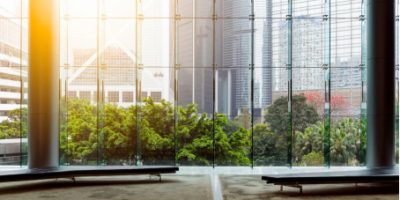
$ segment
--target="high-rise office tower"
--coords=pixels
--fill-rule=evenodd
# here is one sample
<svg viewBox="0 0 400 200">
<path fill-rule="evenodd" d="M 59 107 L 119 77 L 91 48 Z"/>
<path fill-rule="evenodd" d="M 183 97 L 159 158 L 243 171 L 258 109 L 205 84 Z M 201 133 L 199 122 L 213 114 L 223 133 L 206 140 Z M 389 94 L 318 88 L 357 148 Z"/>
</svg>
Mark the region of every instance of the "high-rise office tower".
<svg viewBox="0 0 400 200">
<path fill-rule="evenodd" d="M 218 95 L 219 103 L 218 108 L 222 110 L 232 118 L 236 117 L 242 109 L 251 109 L 251 92 L 253 89 L 254 108 L 264 108 L 271 103 L 272 99 L 272 2 L 268 1 L 258 0 L 254 1 L 254 13 L 256 17 L 254 21 L 254 34 L 252 34 L 252 30 L 250 17 L 252 10 L 250 1 L 238 1 L 226 0 L 221 3 L 221 11 L 223 14 L 223 20 L 221 20 L 222 32 L 222 36 L 221 40 L 222 46 L 221 50 L 222 60 L 222 64 L 219 68 L 218 78 L 220 83 L 228 84 L 225 87 L 221 85 L 218 86 L 219 90 Z M 252 77 L 250 68 L 251 66 L 251 53 L 254 52 L 253 62 L 254 66 L 254 76 Z M 251 77 L 254 82 L 260 84 L 254 87 L 259 87 L 257 90 L 251 87 Z M 252 36 L 254 40 L 254 46 L 252 46 Z M 240 16 L 233 19 L 232 16 Z"/>
<path fill-rule="evenodd" d="M 203 2 L 195 1 L 181 1 L 177 10 L 179 15 L 186 18 L 190 18 L 192 20 L 178 20 L 176 31 L 178 36 L 177 39 L 177 64 L 179 65 L 178 76 L 178 105 L 184 106 L 190 103 L 193 103 L 197 105 L 199 113 L 204 113 L 213 114 L 213 52 L 213 24 L 211 20 L 213 7 L 212 5 L 212 1 Z M 209 18 L 199 20 L 197 18 Z"/>
<path fill-rule="evenodd" d="M 225 0 L 221 2 L 221 14 L 224 19 L 220 21 L 222 28 L 222 65 L 218 67 L 229 72 L 227 76 L 231 78 L 228 82 L 228 89 L 230 92 L 230 101 L 227 115 L 228 114 L 232 118 L 238 115 L 239 111 L 242 109 L 249 109 L 251 105 L 251 70 L 248 68 L 251 61 L 251 24 L 248 18 L 251 13 L 251 1 L 241 1 Z M 222 95 L 217 98 L 224 98 Z M 232 16 L 236 16 L 236 18 L 232 18 Z"/>
<path fill-rule="evenodd" d="M 272 44 L 273 70 L 273 91 L 276 97 L 283 95 L 287 95 L 288 85 L 288 70 L 286 69 L 288 48 L 291 47 L 293 52 L 292 65 L 293 94 L 317 93 L 323 98 L 325 88 L 325 78 L 324 67 L 328 64 L 324 56 L 327 56 L 327 43 L 330 39 L 330 58 L 331 74 L 330 79 L 331 83 L 330 87 L 332 99 L 343 99 L 346 105 L 341 111 L 332 110 L 333 115 L 354 116 L 360 114 L 361 94 L 361 71 L 359 67 L 361 56 L 361 4 L 355 0 L 339 2 L 332 2 L 331 7 L 331 19 L 324 18 L 325 11 L 325 6 L 322 1 L 293 2 L 294 12 L 292 18 L 293 22 L 292 35 L 293 39 L 292 44 L 288 44 L 288 23 L 286 18 L 287 12 L 287 1 L 281 0 L 273 0 L 273 7 Z M 326 28 L 328 20 L 330 20 L 331 27 L 329 36 Z"/>
<path fill-rule="evenodd" d="M 260 12 L 264 10 L 266 15 L 265 20 L 263 24 L 262 37 L 263 38 L 262 43 L 263 44 L 262 49 L 262 62 L 261 68 L 262 74 L 261 81 L 262 85 L 261 94 L 261 103 L 260 108 L 264 108 L 272 103 L 272 66 L 273 68 L 272 61 L 272 25 L 273 21 L 272 19 L 273 1 L 261 1 L 260 4 L 258 0 L 254 2 L 261 5 L 256 5 L 257 8 L 260 7 L 262 8 L 262 4 L 266 4 L 265 9 L 260 9 Z M 256 69 L 258 69 L 258 63 L 256 63 Z"/>
</svg>

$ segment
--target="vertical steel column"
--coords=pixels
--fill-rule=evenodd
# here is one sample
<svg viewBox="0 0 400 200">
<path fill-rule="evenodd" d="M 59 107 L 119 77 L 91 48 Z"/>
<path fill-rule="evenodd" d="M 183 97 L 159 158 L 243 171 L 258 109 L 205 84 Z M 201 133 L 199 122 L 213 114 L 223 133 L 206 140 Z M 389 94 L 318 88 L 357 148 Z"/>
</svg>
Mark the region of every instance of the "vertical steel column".
<svg viewBox="0 0 400 200">
<path fill-rule="evenodd" d="M 59 0 L 32 0 L 29 4 L 29 83 L 29 97 L 28 101 L 29 115 L 29 153 L 28 162 L 29 168 L 51 168 L 59 166 L 59 142 L 58 138 L 59 124 L 59 103 L 58 99 L 59 95 L 59 38 Z"/>
<path fill-rule="evenodd" d="M 60 16 L 60 20 L 64 20 L 65 26 L 65 48 L 66 50 L 65 55 L 65 59 L 63 65 L 62 71 L 64 71 L 64 77 L 60 77 L 60 89 L 60 93 L 59 97 L 60 107 L 66 108 L 65 109 L 65 113 L 62 113 L 62 108 L 58 109 L 60 110 L 59 117 L 60 115 L 60 126 L 61 124 L 62 123 L 67 124 L 69 123 L 68 106 L 68 88 L 69 68 L 70 64 L 69 57 L 69 51 L 70 47 L 69 42 L 69 25 L 70 21 L 69 8 L 69 0 L 65 0 L 64 2 L 64 6 L 66 9 L 64 16 Z M 70 152 L 70 147 L 69 140 L 66 141 L 65 142 L 67 147 L 65 151 L 63 156 L 64 158 L 64 163 L 59 162 L 63 165 L 68 165 L 72 162 L 69 156 Z M 70 135 L 68 129 L 65 129 L 66 137 L 67 139 Z M 62 121 L 61 116 L 65 116 L 65 121 Z M 64 97 L 62 98 L 63 93 L 64 93 Z M 62 34 L 61 32 L 60 35 Z M 61 71 L 61 66 L 60 69 Z M 63 86 L 64 83 L 64 88 Z M 60 135 L 59 138 L 60 140 Z M 60 155 L 61 157 L 61 152 Z"/>
<path fill-rule="evenodd" d="M 359 18 L 361 22 L 361 63 L 359 67 L 360 67 L 361 71 L 361 90 L 362 94 L 361 94 L 360 123 L 360 131 L 361 129 L 360 138 L 360 149 L 358 153 L 357 151 L 358 157 L 359 162 L 360 160 L 360 164 L 365 164 L 366 153 L 364 149 L 365 144 L 366 146 L 366 141 L 363 139 L 366 135 L 367 112 L 367 73 L 366 64 L 367 60 L 366 57 L 367 51 L 366 22 L 365 18 L 366 19 L 365 15 L 366 11 L 366 0 L 362 0 L 361 10 L 361 14 Z"/>
<path fill-rule="evenodd" d="M 137 143 L 136 152 L 136 165 L 141 167 L 142 163 L 141 138 L 140 139 L 141 125 L 141 107 L 142 103 L 141 92 L 141 72 L 143 67 L 142 63 L 141 44 L 142 28 L 141 30 L 142 21 L 144 18 L 141 7 L 142 5 L 142 0 L 136 0 L 136 39 L 135 37 L 136 43 L 136 66 L 135 64 L 136 72 L 136 78 L 135 76 L 136 82 L 136 145 Z"/>
<path fill-rule="evenodd" d="M 22 166 L 26 164 L 23 157 L 24 152 L 23 151 L 22 137 L 23 129 L 23 113 L 22 113 L 24 98 L 24 79 L 22 75 L 23 69 L 23 63 L 22 65 L 23 59 L 23 42 L 22 44 L 23 38 L 23 12 L 23 0 L 20 0 L 20 17 L 20 33 L 19 38 L 20 42 L 19 49 L 20 47 L 19 54 L 20 57 L 19 62 L 19 66 L 20 86 L 20 103 L 19 108 L 21 112 L 19 113 L 20 121 L 19 129 L 20 133 L 19 137 L 20 141 L 19 140 L 20 146 L 20 156 L 19 154 L 20 160 L 20 166 Z"/>
<path fill-rule="evenodd" d="M 332 20 L 331 13 L 331 0 L 325 0 L 324 7 L 325 11 L 323 16 L 324 26 L 324 62 L 323 66 L 325 83 L 325 89 L 324 112 L 324 128 L 323 145 L 324 165 L 330 167 L 330 134 L 331 112 L 331 18 Z"/>
<path fill-rule="evenodd" d="M 367 78 L 368 84 L 367 91 L 367 116 L 368 120 L 367 131 L 367 165 L 369 168 L 392 167 L 394 164 L 394 131 L 395 126 L 394 122 L 395 114 L 395 34 L 395 5 L 393 0 L 368 0 L 367 9 L 367 43 L 368 47 L 367 54 Z"/>
<path fill-rule="evenodd" d="M 249 18 L 251 25 L 251 38 L 250 61 L 250 70 L 249 68 L 251 75 L 251 90 L 250 101 L 251 106 L 250 110 L 251 114 L 251 166 L 253 169 L 254 165 L 254 71 L 255 65 L 254 46 L 255 38 L 254 40 L 255 34 L 255 14 L 254 7 L 255 9 L 254 0 L 251 0 L 251 12 Z"/>
<path fill-rule="evenodd" d="M 96 78 L 97 88 L 96 115 L 96 132 L 97 140 L 96 159 L 96 164 L 100 166 L 100 160 L 102 144 L 100 137 L 100 128 L 101 130 L 100 123 L 100 107 L 102 99 L 102 90 L 100 76 L 99 61 L 100 63 L 100 43 L 99 39 L 100 35 L 100 23 L 99 19 L 100 11 L 100 4 L 99 0 L 96 0 L 97 7 L 96 12 L 97 10 L 96 17 L 96 35 L 97 33 L 96 42 Z"/>
<path fill-rule="evenodd" d="M 212 54 L 213 52 L 212 59 L 213 79 L 213 98 L 212 96 L 213 102 L 213 108 L 212 119 L 213 123 L 212 127 L 213 143 L 213 167 L 217 166 L 216 165 L 216 160 L 215 141 L 215 119 L 216 117 L 215 104 L 216 97 L 215 99 L 216 93 L 216 72 L 217 68 L 216 61 L 216 22 L 218 19 L 218 17 L 216 11 L 216 0 L 213 0 L 213 6 L 212 23 L 213 21 L 212 29 L 213 33 L 212 38 L 213 45 Z"/>
<path fill-rule="evenodd" d="M 180 13 L 179 15 L 178 4 L 179 4 L 178 0 L 173 0 L 173 28 L 174 26 L 173 33 L 173 55 L 174 77 L 174 165 L 178 164 L 177 156 L 178 147 L 177 143 L 178 139 L 177 137 L 178 125 L 178 74 L 180 66 L 178 63 L 179 62 L 178 53 L 178 22 L 181 18 Z"/>
<path fill-rule="evenodd" d="M 288 40 L 287 44 L 288 50 L 287 64 L 288 78 L 288 120 L 287 141 L 287 163 L 289 167 L 292 167 L 292 160 L 293 138 L 293 132 L 292 125 L 293 127 L 292 112 L 292 23 L 293 25 L 292 16 L 292 0 L 288 0 L 288 12 L 286 18 L 288 26 L 287 40 Z"/>
</svg>

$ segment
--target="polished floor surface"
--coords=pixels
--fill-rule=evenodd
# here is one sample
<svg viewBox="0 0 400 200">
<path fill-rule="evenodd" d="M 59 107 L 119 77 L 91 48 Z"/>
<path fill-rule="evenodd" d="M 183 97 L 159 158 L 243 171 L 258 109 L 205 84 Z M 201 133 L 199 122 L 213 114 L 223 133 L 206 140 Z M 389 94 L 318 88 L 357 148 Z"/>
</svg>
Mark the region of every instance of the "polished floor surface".
<svg viewBox="0 0 400 200">
<path fill-rule="evenodd" d="M 298 188 L 283 187 L 283 191 L 280 191 L 280 186 L 260 183 L 259 176 L 243 176 L 221 175 L 220 178 L 221 186 L 224 199 L 232 199 L 236 200 L 249 199 L 270 199 L 277 200 L 296 199 L 300 200 L 305 199 L 315 199 L 360 200 L 395 200 L 399 199 L 399 190 L 398 185 L 386 184 L 382 184 L 378 185 L 374 184 L 349 184 L 337 184 L 315 185 L 304 185 L 302 194 L 301 195 Z"/>
<path fill-rule="evenodd" d="M 158 178 L 145 175 L 139 175 L 99 177 L 79 177 L 75 183 L 69 179 L 54 179 L 34 181 L 10 182 L 0 183 L 0 200 L 18 200 L 22 199 L 33 200 L 90 200 L 95 199 L 120 200 L 143 199 L 170 199 L 174 200 L 185 199 L 203 200 L 212 199 L 272 199 L 276 200 L 285 199 L 315 199 L 362 200 L 399 199 L 399 190 L 398 185 L 389 185 L 349 184 L 305 185 L 301 195 L 298 189 L 286 187 L 281 192 L 279 186 L 268 184 L 261 180 L 261 176 L 265 174 L 273 174 L 307 172 L 344 171 L 363 169 L 358 167 L 339 167 L 335 168 L 313 167 L 298 167 L 290 169 L 285 167 L 264 167 L 260 168 L 236 167 L 219 167 L 215 168 L 207 167 L 180 167 L 178 173 L 173 175 L 163 175 L 161 183 Z M 0 171 L 6 171 L 11 169 L 3 167 Z"/>
<path fill-rule="evenodd" d="M 37 200 L 49 200 L 53 199 L 68 200 L 92 200 L 96 199 L 119 200 L 142 199 L 169 199 L 173 200 L 186 199 L 200 200 L 215 199 L 272 199 L 276 200 L 285 199 L 315 199 L 362 200 L 399 199 L 398 190 L 398 186 L 386 185 L 352 184 L 306 185 L 303 189 L 303 194 L 300 194 L 298 189 L 286 187 L 281 192 L 279 186 L 265 184 L 258 175 L 217 175 L 219 187 L 213 186 L 213 175 L 164 175 L 161 182 L 155 177 L 151 177 L 143 175 L 133 176 L 93 177 L 79 177 L 75 183 L 71 180 L 65 179 L 55 179 L 36 181 L 10 182 L 0 184 L 0 200 L 18 200 L 22 199 Z"/>
</svg>

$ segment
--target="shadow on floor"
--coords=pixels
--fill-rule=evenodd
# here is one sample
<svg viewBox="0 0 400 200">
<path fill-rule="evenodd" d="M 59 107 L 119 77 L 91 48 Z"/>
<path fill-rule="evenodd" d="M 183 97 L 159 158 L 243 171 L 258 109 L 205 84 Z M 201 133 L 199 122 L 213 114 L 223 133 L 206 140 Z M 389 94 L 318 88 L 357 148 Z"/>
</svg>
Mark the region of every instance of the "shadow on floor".
<svg viewBox="0 0 400 200">
<path fill-rule="evenodd" d="M 81 187 L 109 186 L 124 185 L 130 185 L 159 184 L 178 183 L 181 181 L 177 180 L 163 179 L 160 181 L 157 179 L 144 179 L 146 178 L 135 180 L 128 180 L 125 178 L 121 180 L 114 178 L 112 180 L 108 179 L 101 179 L 96 177 L 95 180 L 89 180 L 91 179 L 86 177 L 83 179 L 77 178 L 75 183 L 70 179 L 54 179 L 35 181 L 13 182 L 0 183 L 0 194 L 11 194 L 29 192 L 37 192 L 54 189 L 68 188 Z"/>
<path fill-rule="evenodd" d="M 261 180 L 260 176 L 240 176 L 224 175 L 220 177 L 222 192 L 224 199 L 236 200 L 249 199 L 270 199 L 279 200 L 294 199 L 298 200 L 305 199 L 327 199 L 350 200 L 369 200 L 398 199 L 399 187 L 399 183 L 383 184 L 358 184 L 357 186 L 354 184 L 329 184 L 303 185 L 303 193 L 300 193 L 299 189 L 285 186 L 283 187 L 283 191 L 280 191 L 280 186 L 271 184 L 267 184 Z"/>
<path fill-rule="evenodd" d="M 303 193 L 301 194 L 298 189 L 294 188 L 289 188 L 285 186 L 283 187 L 283 191 L 279 191 L 279 187 L 276 187 L 275 195 L 300 196 L 337 196 L 360 195 L 374 195 L 395 194 L 399 194 L 399 183 L 386 183 L 384 184 L 359 184 L 356 186 L 355 184 L 331 185 L 307 185 L 303 186 Z"/>
</svg>

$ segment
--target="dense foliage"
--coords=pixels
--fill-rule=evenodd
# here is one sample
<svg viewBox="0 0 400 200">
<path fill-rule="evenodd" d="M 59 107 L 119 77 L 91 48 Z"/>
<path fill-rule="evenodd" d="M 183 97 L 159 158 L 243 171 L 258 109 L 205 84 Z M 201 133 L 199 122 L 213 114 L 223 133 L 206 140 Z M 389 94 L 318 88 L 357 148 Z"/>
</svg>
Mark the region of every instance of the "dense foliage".
<svg viewBox="0 0 400 200">
<path fill-rule="evenodd" d="M 23 137 L 21 138 L 27 137 L 27 111 L 26 107 L 21 109 L 16 109 L 8 113 L 8 120 L 3 120 L 5 121 L 0 122 L 0 139 L 17 138 Z"/>
<path fill-rule="evenodd" d="M 320 120 L 320 118 L 315 107 L 311 104 L 307 104 L 307 98 L 303 95 L 293 95 L 292 100 L 292 113 L 293 125 L 292 127 L 294 131 L 304 131 L 304 129 Z M 264 122 L 270 124 L 271 128 L 275 133 L 280 134 L 286 134 L 288 130 L 287 125 L 289 121 L 288 110 L 288 97 L 282 96 L 273 102 L 271 106 L 266 109 L 266 114 L 264 117 Z"/>
<path fill-rule="evenodd" d="M 231 121 L 225 114 L 216 113 L 214 117 L 204 113 L 199 113 L 195 104 L 177 107 L 176 113 L 172 104 L 163 100 L 159 104 L 148 98 L 140 105 L 135 105 L 125 108 L 112 104 L 102 104 L 94 105 L 84 100 L 71 99 L 66 102 L 61 102 L 60 127 L 60 139 L 61 161 L 66 164 L 97 164 L 112 165 L 145 164 L 149 165 L 160 164 L 203 165 L 212 165 L 215 158 L 215 165 L 250 165 L 252 156 L 255 166 L 282 166 L 287 164 L 287 130 L 288 124 L 287 97 L 281 97 L 266 109 L 265 122 L 254 125 L 252 138 L 250 114 L 244 113 Z M 323 165 L 324 160 L 323 151 L 324 123 L 313 105 L 308 103 L 304 95 L 293 95 L 293 102 L 293 165 L 304 165 L 308 166 Z M 359 165 L 365 163 L 366 134 L 366 125 L 365 120 L 350 118 L 342 118 L 336 121 L 332 121 L 330 128 L 330 157 L 332 165 Z M 9 113 L 9 119 L 0 123 L 0 139 L 27 137 L 27 108 L 22 108 Z"/>
<path fill-rule="evenodd" d="M 220 165 L 250 165 L 250 160 L 248 156 L 250 152 L 250 132 L 233 122 L 228 120 L 227 116 L 220 114 L 216 114 L 214 120 L 205 114 L 198 114 L 197 107 L 192 104 L 185 107 L 178 107 L 177 117 L 170 102 L 163 101 L 156 103 L 150 98 L 145 100 L 143 106 L 133 106 L 125 108 L 110 104 L 103 104 L 100 109 L 88 102 L 76 99 L 68 101 L 68 110 L 61 119 L 67 123 L 62 123 L 61 130 L 61 148 L 65 162 L 73 164 L 90 163 L 100 160 L 101 164 L 130 164 L 134 163 L 151 164 L 172 164 L 177 160 L 180 164 L 195 165 L 211 165 L 215 153 L 215 161 Z"/>
</svg>

